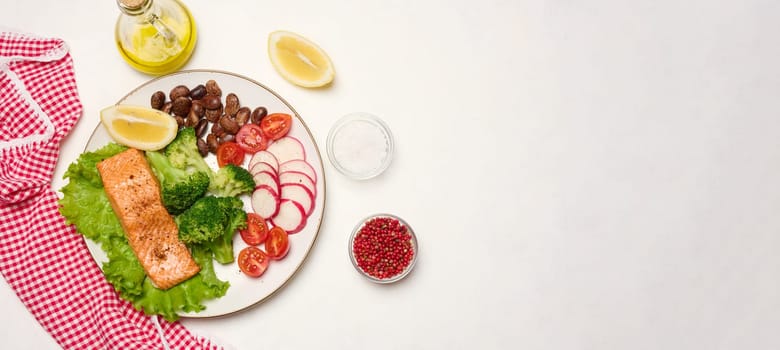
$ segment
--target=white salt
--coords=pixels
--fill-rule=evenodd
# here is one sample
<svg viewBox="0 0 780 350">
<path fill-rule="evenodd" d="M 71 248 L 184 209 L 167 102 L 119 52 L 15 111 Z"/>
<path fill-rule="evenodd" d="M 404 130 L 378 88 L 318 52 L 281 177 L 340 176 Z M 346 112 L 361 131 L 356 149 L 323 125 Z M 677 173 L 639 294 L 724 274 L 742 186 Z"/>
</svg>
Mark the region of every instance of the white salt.
<svg viewBox="0 0 780 350">
<path fill-rule="evenodd" d="M 388 154 L 388 140 L 380 127 L 369 121 L 359 120 L 355 120 L 344 125 L 340 128 L 334 138 L 332 147 L 334 155 L 338 161 L 347 171 L 361 175 L 373 173 L 382 166 Z"/>
</svg>

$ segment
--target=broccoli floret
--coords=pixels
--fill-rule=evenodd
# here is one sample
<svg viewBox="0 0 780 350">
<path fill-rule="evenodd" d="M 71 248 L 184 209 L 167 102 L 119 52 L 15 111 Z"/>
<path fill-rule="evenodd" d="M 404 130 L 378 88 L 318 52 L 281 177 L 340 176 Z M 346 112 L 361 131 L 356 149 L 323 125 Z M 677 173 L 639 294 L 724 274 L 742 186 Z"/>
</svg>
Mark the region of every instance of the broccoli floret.
<svg viewBox="0 0 780 350">
<path fill-rule="evenodd" d="M 236 232 L 237 230 L 246 228 L 247 216 L 243 208 L 244 204 L 241 200 L 235 197 L 216 197 L 220 199 L 219 203 L 228 217 L 228 232 Z"/>
<path fill-rule="evenodd" d="M 255 189 L 255 182 L 251 173 L 243 168 L 232 164 L 228 164 L 218 170 L 210 182 L 209 191 L 217 196 L 232 197 L 245 193 L 249 193 Z"/>
<path fill-rule="evenodd" d="M 166 156 L 159 152 L 147 151 L 146 156 L 147 160 L 161 185 L 161 194 L 163 203 L 170 214 L 175 215 L 179 214 L 188 208 L 198 199 L 203 197 L 210 183 L 210 179 L 207 173 L 198 171 L 191 173 L 173 166 L 171 162 Z"/>
<path fill-rule="evenodd" d="M 179 239 L 188 244 L 196 244 L 211 251 L 214 255 L 215 260 L 223 264 L 231 263 L 234 259 L 232 240 L 236 230 L 246 228 L 246 214 L 243 210 L 243 203 L 240 199 L 233 197 L 223 197 L 205 196 L 196 201 L 192 206 L 176 218 L 176 222 L 179 228 Z"/>
<path fill-rule="evenodd" d="M 243 209 L 244 204 L 239 198 L 233 197 L 216 197 L 218 200 L 218 204 L 222 210 L 229 211 L 235 209 Z"/>
<path fill-rule="evenodd" d="M 215 260 L 223 264 L 232 262 L 234 258 L 232 240 L 236 231 L 247 227 L 247 215 L 243 208 L 244 204 L 241 200 L 235 197 L 215 197 L 219 200 L 218 202 L 227 218 L 225 233 L 212 242 L 209 246 L 211 250 L 214 254 Z"/>
<path fill-rule="evenodd" d="M 210 182 L 208 191 L 216 196 L 225 197 L 231 197 L 250 192 L 254 190 L 255 184 L 252 174 L 247 170 L 241 167 L 229 164 L 221 168 L 215 173 L 208 165 L 198 151 L 197 144 L 197 138 L 193 128 L 188 127 L 180 130 L 175 138 L 164 150 L 166 156 L 174 167 L 185 170 L 189 172 L 203 172 L 209 175 Z"/>
<path fill-rule="evenodd" d="M 218 197 L 206 196 L 199 199 L 190 207 L 175 218 L 177 224 L 179 229 L 179 237 L 181 241 L 188 244 L 195 243 L 205 243 L 213 240 L 220 236 L 224 233 L 228 219 Z"/>
<path fill-rule="evenodd" d="M 197 143 L 197 139 L 194 128 L 187 127 L 178 131 L 176 138 L 171 143 L 167 145 L 164 151 L 165 156 L 170 160 L 174 167 L 192 172 L 203 172 L 209 175 L 210 178 L 213 177 L 213 172 L 198 151 Z"/>
<path fill-rule="evenodd" d="M 237 209 L 229 211 L 228 216 L 229 218 L 227 228 L 224 234 L 213 241 L 207 247 L 213 252 L 215 260 L 223 264 L 227 264 L 234 261 L 233 244 L 233 239 L 234 235 L 237 230 L 246 228 L 246 222 L 247 214 L 242 210 Z"/>
</svg>

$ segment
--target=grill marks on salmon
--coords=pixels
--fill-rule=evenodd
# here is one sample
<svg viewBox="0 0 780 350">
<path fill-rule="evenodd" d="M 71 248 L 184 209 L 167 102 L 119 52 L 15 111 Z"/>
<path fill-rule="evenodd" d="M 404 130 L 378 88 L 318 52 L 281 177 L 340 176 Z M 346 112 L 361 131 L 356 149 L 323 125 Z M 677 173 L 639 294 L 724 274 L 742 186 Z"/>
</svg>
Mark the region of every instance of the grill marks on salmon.
<svg viewBox="0 0 780 350">
<path fill-rule="evenodd" d="M 173 219 L 162 204 L 159 184 L 145 158 L 142 151 L 133 148 L 106 159 L 97 164 L 104 187 L 114 211 L 118 217 L 123 228 L 129 244 L 150 279 L 157 288 L 166 289 L 186 280 L 199 272 L 200 268 L 193 259 L 187 247 L 178 239 L 178 228 Z"/>
</svg>

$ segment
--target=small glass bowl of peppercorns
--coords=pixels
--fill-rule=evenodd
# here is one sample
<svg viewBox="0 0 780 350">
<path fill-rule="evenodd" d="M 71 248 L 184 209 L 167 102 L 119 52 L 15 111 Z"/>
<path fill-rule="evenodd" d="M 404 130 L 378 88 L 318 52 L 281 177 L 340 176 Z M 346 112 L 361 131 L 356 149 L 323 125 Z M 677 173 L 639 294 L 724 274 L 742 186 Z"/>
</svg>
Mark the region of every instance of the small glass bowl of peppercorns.
<svg viewBox="0 0 780 350">
<path fill-rule="evenodd" d="M 407 276 L 414 266 L 419 252 L 417 240 L 413 230 L 403 219 L 391 214 L 374 214 L 360 221 L 351 234 L 349 240 L 349 253 L 351 261 L 357 271 L 373 282 L 380 283 L 392 283 L 400 280 Z"/>
</svg>

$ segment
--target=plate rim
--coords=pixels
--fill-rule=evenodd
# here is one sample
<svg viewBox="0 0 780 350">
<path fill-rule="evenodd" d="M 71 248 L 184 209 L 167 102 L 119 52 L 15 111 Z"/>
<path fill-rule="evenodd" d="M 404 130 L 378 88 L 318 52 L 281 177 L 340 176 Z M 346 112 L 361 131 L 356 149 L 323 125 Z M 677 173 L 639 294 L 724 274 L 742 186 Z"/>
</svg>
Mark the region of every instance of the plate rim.
<svg viewBox="0 0 780 350">
<path fill-rule="evenodd" d="M 273 95 L 292 111 L 295 117 L 301 124 L 311 139 L 318 157 L 320 160 L 319 169 L 321 173 L 321 179 L 323 188 L 322 195 L 322 214 L 319 218 L 312 242 L 299 263 L 295 268 L 288 278 L 283 281 L 280 285 L 269 294 L 253 303 L 232 311 L 215 315 L 198 316 L 197 313 L 192 313 L 176 312 L 180 319 L 207 319 L 228 317 L 255 307 L 276 295 L 280 290 L 284 289 L 287 285 L 299 272 L 311 253 L 318 241 L 319 235 L 325 215 L 327 194 L 327 184 L 322 155 L 315 138 L 311 130 L 297 111 L 289 102 L 272 89 L 256 80 L 243 75 L 224 70 L 210 69 L 189 69 L 181 70 L 152 78 L 137 86 L 120 98 L 114 105 L 120 105 L 132 95 L 146 86 L 167 78 L 178 75 L 194 73 L 213 73 L 226 75 L 245 80 L 265 90 Z M 86 143 L 83 148 L 82 152 L 88 152 L 89 142 L 95 135 L 103 124 L 99 121 L 91 133 Z M 102 272 L 102 267 L 90 250 L 90 255 Z M 82 239 L 86 242 L 87 238 L 82 235 Z"/>
</svg>

